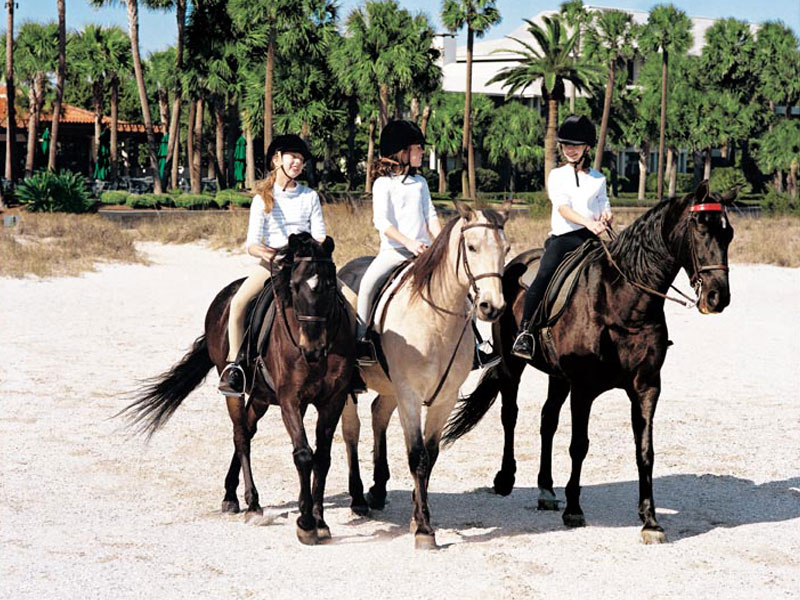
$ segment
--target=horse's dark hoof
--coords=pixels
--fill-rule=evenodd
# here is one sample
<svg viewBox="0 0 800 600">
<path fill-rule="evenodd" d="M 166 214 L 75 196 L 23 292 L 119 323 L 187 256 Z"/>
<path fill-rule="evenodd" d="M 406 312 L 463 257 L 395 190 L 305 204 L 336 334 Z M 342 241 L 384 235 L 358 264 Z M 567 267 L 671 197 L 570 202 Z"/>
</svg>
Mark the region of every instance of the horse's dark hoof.
<svg viewBox="0 0 800 600">
<path fill-rule="evenodd" d="M 351 503 L 351 511 L 356 515 L 362 517 L 368 515 L 370 508 L 365 498 L 364 500 L 357 503 Z"/>
<path fill-rule="evenodd" d="M 221 512 L 225 514 L 235 514 L 239 512 L 240 508 L 238 500 L 228 501 L 230 500 L 223 500 L 221 507 Z"/>
<path fill-rule="evenodd" d="M 298 539 L 302 544 L 307 545 L 315 545 L 319 542 L 318 534 L 316 529 L 308 530 L 304 530 L 298 524 L 297 529 L 297 535 Z"/>
<path fill-rule="evenodd" d="M 433 533 L 429 534 L 421 533 L 415 533 L 415 550 L 433 550 L 438 549 L 435 539 L 435 535 Z"/>
<path fill-rule="evenodd" d="M 555 494 L 551 490 L 539 489 L 538 506 L 539 510 L 555 511 L 559 509 L 559 502 Z"/>
<path fill-rule="evenodd" d="M 666 536 L 662 528 L 658 527 L 659 528 L 643 528 L 641 531 L 641 539 L 644 544 L 662 544 L 667 542 Z"/>
<path fill-rule="evenodd" d="M 252 524 L 259 524 L 263 515 L 263 511 L 260 507 L 256 509 L 248 509 L 245 513 L 245 523 Z"/>
<path fill-rule="evenodd" d="M 365 496 L 369 508 L 376 510 L 383 510 L 385 506 L 386 500 L 386 496 L 378 496 L 374 495 L 369 491 Z"/>
<path fill-rule="evenodd" d="M 496 475 L 494 479 L 494 490 L 497 495 L 506 496 L 512 492 L 515 482 L 515 476 L 513 473 L 509 474 L 501 470 Z"/>
<path fill-rule="evenodd" d="M 584 515 L 580 513 L 567 513 L 565 512 L 562 516 L 563 523 L 566 527 L 573 528 L 583 527 L 586 525 Z"/>
</svg>

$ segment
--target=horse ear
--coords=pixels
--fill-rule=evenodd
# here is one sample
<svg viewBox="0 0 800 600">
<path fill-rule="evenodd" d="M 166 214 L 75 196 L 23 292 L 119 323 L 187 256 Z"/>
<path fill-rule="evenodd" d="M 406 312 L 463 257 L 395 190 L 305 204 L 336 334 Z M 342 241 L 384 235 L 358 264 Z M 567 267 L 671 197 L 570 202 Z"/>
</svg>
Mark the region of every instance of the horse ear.
<svg viewBox="0 0 800 600">
<path fill-rule="evenodd" d="M 294 251 L 297 247 L 299 240 L 299 236 L 293 233 L 289 235 L 288 239 L 288 243 L 287 245 L 289 250 Z"/>
<path fill-rule="evenodd" d="M 325 240 L 322 243 L 322 247 L 326 254 L 332 255 L 335 247 L 334 240 L 330 236 L 326 236 Z"/>
<path fill-rule="evenodd" d="M 456 209 L 461 217 L 466 221 L 472 221 L 475 217 L 475 211 L 467 204 L 462 201 L 453 199 L 453 201 Z"/>
<path fill-rule="evenodd" d="M 502 205 L 498 212 L 501 218 L 503 226 L 507 222 L 512 206 L 512 200 L 508 198 Z"/>
<path fill-rule="evenodd" d="M 698 186 L 695 191 L 694 196 L 694 203 L 700 203 L 706 200 L 709 194 L 709 184 L 708 180 L 703 179 Z"/>
<path fill-rule="evenodd" d="M 730 190 L 724 194 L 720 195 L 719 199 L 720 199 L 721 203 L 728 206 L 732 204 L 738 196 L 739 192 L 739 188 L 738 186 Z"/>
</svg>

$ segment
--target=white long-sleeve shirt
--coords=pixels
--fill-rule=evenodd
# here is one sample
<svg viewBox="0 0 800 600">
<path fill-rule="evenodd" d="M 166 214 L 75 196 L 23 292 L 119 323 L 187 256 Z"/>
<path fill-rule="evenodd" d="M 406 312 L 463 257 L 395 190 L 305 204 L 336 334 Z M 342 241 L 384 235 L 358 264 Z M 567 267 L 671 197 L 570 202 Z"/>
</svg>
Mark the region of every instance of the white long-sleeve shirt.
<svg viewBox="0 0 800 600">
<path fill-rule="evenodd" d="M 246 247 L 255 244 L 261 244 L 271 248 L 279 248 L 287 245 L 289 235 L 307 231 L 316 239 L 321 240 L 326 236 L 326 230 L 318 196 L 315 191 L 298 183 L 295 188 L 284 191 L 276 184 L 273 189 L 274 204 L 271 212 L 266 213 L 263 198 L 259 195 L 255 195 L 251 203 Z"/>
<path fill-rule="evenodd" d="M 549 197 L 552 204 L 550 235 L 560 235 L 581 229 L 584 226 L 571 221 L 562 216 L 558 210 L 560 206 L 567 205 L 581 215 L 592 220 L 598 220 L 604 211 L 611 211 L 606 189 L 606 180 L 603 174 L 593 169 L 578 172 L 578 180 L 580 185 L 576 185 L 575 171 L 572 165 L 568 164 L 550 171 L 547 188 Z"/>
<path fill-rule="evenodd" d="M 380 235 L 380 249 L 403 249 L 402 244 L 387 237 L 385 232 L 392 225 L 406 237 L 430 245 L 431 241 L 427 224 L 435 218 L 436 214 L 426 180 L 421 175 L 407 176 L 403 182 L 403 175 L 379 177 L 373 184 L 373 223 Z"/>
</svg>

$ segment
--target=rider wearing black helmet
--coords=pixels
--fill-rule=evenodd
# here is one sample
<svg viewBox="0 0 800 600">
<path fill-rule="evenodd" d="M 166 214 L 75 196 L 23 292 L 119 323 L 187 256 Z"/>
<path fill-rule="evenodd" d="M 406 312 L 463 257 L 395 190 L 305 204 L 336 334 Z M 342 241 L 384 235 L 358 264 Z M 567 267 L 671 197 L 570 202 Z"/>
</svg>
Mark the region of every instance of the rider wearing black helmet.
<svg viewBox="0 0 800 600">
<path fill-rule="evenodd" d="M 512 354 L 530 360 L 536 347 L 531 329 L 531 319 L 544 294 L 553 274 L 565 255 L 582 245 L 586 240 L 603 232 L 612 219 L 610 206 L 607 195 L 605 178 L 601 173 L 590 168 L 590 149 L 596 144 L 595 127 L 586 116 L 569 115 L 559 127 L 556 139 L 566 164 L 551 171 L 548 177 L 547 187 L 552 206 L 550 234 L 544 245 L 545 251 L 541 259 L 537 274 L 526 294 L 522 319 L 517 337 L 512 348 Z"/>
</svg>

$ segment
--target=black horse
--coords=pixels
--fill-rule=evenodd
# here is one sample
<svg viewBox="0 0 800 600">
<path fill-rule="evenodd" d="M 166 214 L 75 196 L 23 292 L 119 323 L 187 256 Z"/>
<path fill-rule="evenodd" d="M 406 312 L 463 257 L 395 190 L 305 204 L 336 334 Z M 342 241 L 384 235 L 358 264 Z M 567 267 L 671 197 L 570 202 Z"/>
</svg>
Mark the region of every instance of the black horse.
<svg viewBox="0 0 800 600">
<path fill-rule="evenodd" d="M 228 411 L 233 424 L 235 450 L 226 478 L 222 512 L 239 512 L 237 493 L 240 469 L 243 473 L 248 519 L 262 513 L 253 479 L 250 457 L 250 442 L 256 431 L 258 422 L 271 404 L 279 405 L 284 423 L 293 445 L 293 457 L 300 481 L 299 515 L 296 534 L 302 543 L 311 544 L 330 539 L 330 531 L 323 518 L 323 498 L 333 436 L 343 409 L 354 362 L 354 321 L 337 287 L 336 269 L 332 259 L 334 244 L 329 236 L 321 245 L 306 233 L 290 236 L 288 245 L 276 254 L 274 282 L 276 314 L 268 345 L 262 357 L 270 382 L 260 373 L 254 380 L 247 405 L 243 397 L 226 397 Z M 150 435 L 162 427 L 184 399 L 200 384 L 214 365 L 220 373 L 227 363 L 228 347 L 227 326 L 230 300 L 244 279 L 240 279 L 226 286 L 211 303 L 205 319 L 205 332 L 178 364 L 157 378 L 124 411 Z M 316 431 L 316 451 L 311 450 L 302 419 L 309 404 L 313 404 L 318 412 Z M 312 470 L 314 475 L 313 489 L 311 483 Z"/>
<path fill-rule="evenodd" d="M 564 525 L 574 527 L 586 524 L 579 502 L 581 466 L 588 450 L 588 420 L 595 397 L 612 388 L 623 388 L 629 396 L 639 478 L 639 515 L 643 523 L 642 536 L 644 543 L 662 543 L 667 538 L 657 521 L 652 488 L 653 452 L 653 420 L 661 386 L 660 373 L 669 343 L 664 311 L 665 294 L 682 267 L 688 274 L 697 294 L 697 306 L 702 314 L 721 313 L 730 301 L 728 279 L 727 250 L 734 233 L 723 207 L 734 200 L 735 192 L 722 196 L 710 194 L 705 180 L 692 195 L 658 204 L 630 225 L 604 251 L 598 247 L 586 268 L 578 276 L 574 296 L 547 333 L 537 336 L 536 350 L 531 364 L 549 375 L 548 397 L 542 409 L 540 469 L 538 479 L 540 509 L 558 510 L 551 472 L 552 443 L 563 403 L 571 392 L 572 434 L 570 449 L 573 470 L 565 491 Z M 514 306 L 492 327 L 496 347 L 502 348 L 502 362 L 484 372 L 475 391 L 461 402 L 444 435 L 446 444 L 472 430 L 501 392 L 505 442 L 502 466 L 494 481 L 495 492 L 506 496 L 513 489 L 516 464 L 514 457 L 514 429 L 518 412 L 517 396 L 520 377 L 527 363 L 510 352 L 521 315 L 526 290 L 519 279 L 542 254 L 537 249 L 518 256 L 507 265 L 504 277 L 504 297 Z"/>
</svg>

